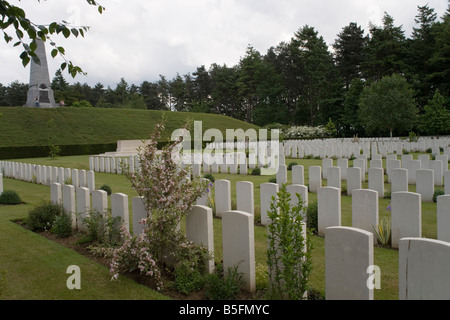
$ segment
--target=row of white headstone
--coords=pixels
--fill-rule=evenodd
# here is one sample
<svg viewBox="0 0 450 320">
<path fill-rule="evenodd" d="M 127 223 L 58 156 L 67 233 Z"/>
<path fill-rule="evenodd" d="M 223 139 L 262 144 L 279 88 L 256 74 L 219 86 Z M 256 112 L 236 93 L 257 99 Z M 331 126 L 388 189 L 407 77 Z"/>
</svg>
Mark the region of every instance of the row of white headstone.
<svg viewBox="0 0 450 320">
<path fill-rule="evenodd" d="M 281 152 L 287 156 L 285 157 L 302 158 L 309 156 L 324 158 L 329 158 L 334 157 L 339 158 L 343 157 L 348 158 L 359 155 L 361 153 L 370 157 L 378 154 L 384 157 L 390 154 L 396 153 L 397 155 L 401 155 L 405 152 L 418 152 L 423 153 L 430 149 L 433 155 L 439 154 L 441 148 L 444 149 L 444 153 L 450 157 L 450 137 L 443 137 L 436 139 L 429 137 L 422 137 L 416 142 L 411 142 L 397 138 L 381 138 L 377 139 L 369 138 L 361 138 L 357 143 L 350 138 L 342 139 L 326 139 L 304 140 L 288 140 L 283 142 Z"/>
<path fill-rule="evenodd" d="M 368 172 L 368 189 L 377 191 L 380 198 L 384 198 L 385 188 L 384 189 L 385 181 L 384 169 L 380 160 L 370 160 L 370 168 L 367 169 L 363 159 L 355 159 L 353 163 L 353 167 L 348 167 L 348 159 L 338 159 L 335 167 L 332 159 L 327 158 L 322 160 L 322 166 L 309 166 L 309 184 L 310 192 L 317 193 L 322 184 L 322 180 L 327 180 L 327 185 L 341 189 L 341 181 L 347 181 L 347 195 L 351 196 L 354 189 L 361 189 L 362 184 L 365 180 L 366 172 Z M 391 192 L 404 191 L 408 191 L 408 185 L 416 185 L 416 191 L 422 195 L 422 200 L 428 202 L 433 201 L 435 186 L 444 186 L 444 194 L 450 194 L 450 172 L 448 166 L 442 165 L 447 163 L 440 160 L 429 160 L 424 167 L 430 169 L 423 169 L 419 160 L 404 159 L 402 169 L 400 160 L 391 159 L 387 161 L 387 169 L 388 181 L 391 185 Z M 292 168 L 292 184 L 305 184 L 304 166 L 295 164 Z M 287 183 L 288 179 L 287 165 L 280 165 L 278 169 L 276 179 L 279 184 Z"/>
<path fill-rule="evenodd" d="M 51 183 L 70 184 L 76 187 L 87 187 L 90 191 L 95 190 L 95 171 L 89 170 L 90 171 L 59 167 L 49 166 L 7 161 L 0 161 L 0 173 L 3 173 L 4 177 L 19 180 L 46 185 L 50 185 Z"/>
<path fill-rule="evenodd" d="M 326 299 L 373 299 L 373 286 L 369 285 L 370 274 L 367 269 L 373 265 L 373 248 L 375 239 L 371 225 L 378 222 L 378 194 L 374 191 L 365 189 L 355 190 L 352 205 L 353 227 L 340 226 L 340 190 L 333 187 L 320 187 L 318 197 L 318 212 L 319 234 L 325 237 L 325 245 Z M 448 268 L 436 266 L 429 262 L 435 258 L 443 262 L 450 262 L 450 237 L 448 232 L 450 224 L 450 195 L 438 196 L 438 240 L 425 239 L 421 238 L 421 202 L 419 194 L 407 192 L 397 192 L 392 194 L 392 246 L 399 248 L 399 299 L 414 299 L 419 294 L 417 290 L 426 290 L 427 294 L 420 297 L 426 299 L 448 299 L 450 295 L 450 287 L 442 277 L 448 276 Z M 231 210 L 230 195 L 230 182 L 226 180 L 219 180 L 215 182 L 216 214 L 222 218 L 223 263 L 225 268 L 238 265 L 238 271 L 243 274 L 244 290 L 255 291 L 255 255 L 254 218 L 251 204 L 252 186 L 250 182 L 236 184 L 238 210 Z M 66 210 L 70 210 L 75 221 L 74 227 L 83 228 L 80 218 L 89 212 L 89 189 L 53 183 L 51 187 L 52 201 L 63 204 Z M 213 253 L 214 239 L 212 222 L 213 216 L 212 209 L 199 203 L 186 218 L 186 230 L 188 238 L 204 245 Z M 113 216 L 120 216 L 125 225 L 129 226 L 128 197 L 123 194 L 112 194 L 111 199 L 111 212 Z M 141 197 L 133 197 L 132 202 L 133 234 L 141 233 L 143 226 L 138 221 L 148 216 Z M 107 213 L 107 193 L 102 190 L 92 191 L 92 209 Z M 279 184 L 261 184 L 261 208 L 269 198 L 269 193 L 276 193 Z M 288 190 L 291 194 L 304 193 L 307 206 L 307 187 L 300 185 L 289 185 Z M 208 261 L 208 270 L 213 271 L 213 261 Z M 406 268 L 415 268 L 411 274 L 405 272 Z M 422 270 L 418 264 L 426 264 L 427 269 Z M 435 292 L 429 288 L 431 284 L 437 286 Z M 424 281 L 431 276 L 430 282 Z M 425 258 L 422 250 L 428 254 Z M 441 240 L 445 236 L 447 240 Z"/>
<path fill-rule="evenodd" d="M 381 289 L 382 270 L 374 264 L 373 234 L 364 230 L 356 228 L 335 226 L 325 229 L 325 299 L 330 300 L 374 300 L 374 290 Z M 399 272 L 398 276 L 399 282 L 399 300 L 450 300 L 450 270 L 448 266 L 450 262 L 450 243 L 445 241 L 415 237 L 405 237 L 399 239 Z"/>
<path fill-rule="evenodd" d="M 265 158 L 261 158 L 252 153 L 248 157 L 243 153 L 229 153 L 222 156 L 215 156 L 213 161 L 208 155 L 203 156 L 201 162 L 191 161 L 190 163 L 192 170 L 194 176 L 202 173 L 225 173 L 246 175 L 250 173 L 253 168 L 263 168 L 268 166 L 271 162 Z M 121 174 L 123 173 L 122 164 L 128 167 L 131 172 L 139 170 L 140 165 L 138 156 L 119 157 L 99 156 L 89 156 L 90 170 L 98 172 Z"/>
<path fill-rule="evenodd" d="M 84 219 L 94 210 L 105 215 L 111 213 L 111 217 L 120 217 L 123 224 L 132 234 L 137 235 L 144 231 L 144 226 L 141 221 L 148 216 L 143 199 L 139 197 L 132 197 L 132 231 L 130 227 L 129 200 L 127 195 L 120 193 L 111 194 L 111 207 L 108 209 L 108 194 L 102 190 L 95 190 L 91 192 L 88 188 L 80 187 L 76 188 L 71 185 L 62 185 L 58 183 L 50 184 L 51 192 L 51 201 L 56 204 L 61 204 L 66 211 L 71 215 L 73 229 L 86 230 Z M 254 219 L 248 212 L 231 211 L 222 213 L 223 264 L 226 271 L 231 266 L 239 265 L 239 271 L 243 273 L 244 289 L 251 291 L 255 291 L 255 267 L 254 244 Z M 209 273 L 214 271 L 214 262 L 213 213 L 211 208 L 203 205 L 194 205 L 186 220 L 186 235 L 190 240 L 203 245 L 211 252 L 212 257 L 207 266 Z M 248 250 L 253 247 L 253 251 Z"/>
<path fill-rule="evenodd" d="M 340 190 L 333 187 L 320 187 L 318 197 L 319 232 L 325 236 L 326 299 L 373 299 L 373 287 L 369 283 L 370 275 L 368 271 L 373 265 L 373 253 L 374 235 L 364 224 L 376 223 L 378 212 L 378 197 L 375 191 L 359 189 L 355 190 L 352 200 L 353 227 L 340 227 Z M 399 248 L 399 299 L 450 299 L 448 278 L 449 279 L 450 243 L 441 239 L 450 239 L 448 232 L 450 223 L 448 208 L 450 208 L 450 195 L 438 196 L 438 240 L 426 239 L 421 238 L 421 195 L 407 192 L 394 192 L 392 196 L 392 218 L 392 235 L 393 245 Z M 229 182 L 218 180 L 216 184 L 216 211 L 222 218 L 223 258 L 225 267 L 238 265 L 238 271 L 242 272 L 246 290 L 255 291 L 255 257 L 254 222 L 250 197 L 253 193 L 251 182 L 243 182 L 236 186 L 239 196 L 237 202 L 240 210 L 232 211 L 229 199 Z M 74 228 L 84 229 L 83 219 L 91 208 L 100 212 L 107 212 L 108 208 L 107 193 L 101 189 L 92 191 L 87 188 L 51 183 L 51 202 L 62 204 L 67 211 L 71 213 Z M 202 205 L 196 205 L 186 220 L 186 231 L 189 238 L 208 247 L 211 252 L 214 248 L 212 220 L 212 209 Z M 129 227 L 128 198 L 125 194 L 112 194 L 111 199 L 111 215 L 120 217 L 125 225 Z M 139 221 L 147 216 L 142 199 L 137 197 L 132 199 L 133 229 L 134 234 L 142 232 L 142 226 Z M 278 184 L 261 184 L 261 214 L 268 205 L 267 200 L 278 191 Z M 307 206 L 307 187 L 303 185 L 289 185 L 288 190 L 291 194 L 300 193 Z M 212 272 L 214 261 L 208 261 L 208 268 Z M 222 203 L 229 210 L 221 211 Z M 221 189 L 221 184 L 225 191 L 225 197 Z"/>
</svg>

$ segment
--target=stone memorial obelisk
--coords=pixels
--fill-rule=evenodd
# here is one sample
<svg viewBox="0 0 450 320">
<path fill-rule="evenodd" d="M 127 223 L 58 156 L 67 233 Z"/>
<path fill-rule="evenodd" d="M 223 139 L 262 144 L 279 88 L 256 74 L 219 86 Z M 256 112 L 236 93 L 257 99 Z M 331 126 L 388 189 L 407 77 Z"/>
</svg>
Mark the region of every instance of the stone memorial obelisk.
<svg viewBox="0 0 450 320">
<path fill-rule="evenodd" d="M 28 107 L 53 108 L 59 106 L 55 103 L 53 91 L 51 87 L 47 61 L 45 47 L 45 42 L 38 38 L 36 38 L 37 48 L 35 52 L 40 61 L 40 64 L 36 63 L 35 61 L 31 60 L 30 72 L 30 78 L 29 87 L 27 95 L 27 103 L 23 106 Z"/>
</svg>

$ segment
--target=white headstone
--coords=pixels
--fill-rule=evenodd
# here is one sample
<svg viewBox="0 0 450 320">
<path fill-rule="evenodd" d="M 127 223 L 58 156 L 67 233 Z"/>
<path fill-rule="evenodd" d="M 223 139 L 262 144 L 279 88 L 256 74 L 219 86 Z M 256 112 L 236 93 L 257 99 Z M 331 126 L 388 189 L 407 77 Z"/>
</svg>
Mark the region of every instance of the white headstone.
<svg viewBox="0 0 450 320">
<path fill-rule="evenodd" d="M 53 183 L 50 185 L 51 201 L 53 204 L 62 205 L 62 188 L 60 183 Z"/>
<path fill-rule="evenodd" d="M 87 179 L 86 170 L 79 170 L 79 187 L 87 187 Z"/>
<path fill-rule="evenodd" d="M 303 213 L 304 221 L 306 221 L 306 213 L 309 199 L 308 198 L 308 190 L 307 186 L 301 185 L 291 184 L 293 185 L 287 185 L 286 190 L 290 195 L 291 201 L 291 206 L 297 206 L 299 202 L 299 197 L 298 199 L 297 194 L 300 196 L 300 199 L 303 203 Z"/>
<path fill-rule="evenodd" d="M 76 229 L 77 225 L 76 212 L 76 210 L 75 187 L 71 185 L 64 185 L 63 188 L 63 207 L 67 214 L 71 217 L 72 225 L 72 229 Z"/>
<path fill-rule="evenodd" d="M 421 208 L 421 195 L 416 193 L 408 192 L 395 192 L 391 194 L 391 232 L 392 230 L 391 244 L 393 248 L 398 248 L 400 239 L 406 237 L 421 237 L 422 233 L 421 220 L 422 211 Z"/>
<path fill-rule="evenodd" d="M 353 227 L 365 230 L 369 232 L 374 233 L 374 227 L 378 226 L 379 218 L 379 207 L 378 192 L 373 190 L 365 189 L 357 189 L 353 190 L 352 199 L 352 227 Z M 376 237 L 374 237 L 374 241 L 376 241 Z"/>
<path fill-rule="evenodd" d="M 133 235 L 137 236 L 138 235 L 144 230 L 144 224 L 140 221 L 148 217 L 147 211 L 146 211 L 142 197 L 133 197 L 132 200 L 132 206 L 133 228 Z"/>
<path fill-rule="evenodd" d="M 329 158 L 326 158 L 322 159 L 322 178 L 325 180 L 329 179 L 328 178 L 328 168 L 333 166 L 333 160 Z"/>
<path fill-rule="evenodd" d="M 416 172 L 421 169 L 420 164 L 421 166 L 421 162 L 418 160 L 407 160 L 403 162 L 402 163 L 403 168 L 404 168 L 408 170 L 408 184 L 414 185 L 414 183 L 415 185 L 417 180 L 416 176 Z"/>
<path fill-rule="evenodd" d="M 335 187 L 336 188 L 341 189 L 341 171 L 340 167 L 339 167 L 332 166 L 328 168 L 327 179 L 327 186 Z"/>
<path fill-rule="evenodd" d="M 230 211 L 231 209 L 231 184 L 229 180 L 216 180 L 215 183 L 215 196 L 216 216 L 221 217 L 223 212 Z"/>
<path fill-rule="evenodd" d="M 450 242 L 450 194 L 445 194 L 447 195 L 442 195 L 437 197 L 437 239 L 443 241 Z"/>
<path fill-rule="evenodd" d="M 428 202 L 432 202 L 433 200 L 434 188 L 434 177 L 433 170 L 428 169 L 424 169 L 422 170 L 418 170 L 416 173 L 416 179 L 417 177 L 416 186 L 416 192 L 422 195 L 422 201 Z"/>
<path fill-rule="evenodd" d="M 208 207 L 204 206 L 194 205 L 191 211 L 187 214 L 186 219 L 186 235 L 188 239 L 199 245 L 203 245 L 211 253 L 212 259 L 207 262 L 207 269 L 210 274 L 214 271 L 214 247 L 213 224 L 213 218 L 212 209 Z"/>
<path fill-rule="evenodd" d="M 397 169 L 393 169 L 390 174 L 391 180 L 391 193 L 395 192 L 404 191 L 408 191 L 408 169 L 398 168 Z"/>
<path fill-rule="evenodd" d="M 278 184 L 274 183 L 262 183 L 260 186 L 260 203 L 261 201 L 260 208 L 261 220 L 261 224 L 266 225 L 267 225 L 271 222 L 269 222 L 268 212 L 269 212 L 272 201 L 272 197 L 274 197 L 276 202 L 277 195 L 279 188 Z"/>
<path fill-rule="evenodd" d="M 444 174 L 444 190 L 445 194 L 450 194 L 450 171 L 445 171 Z"/>
<path fill-rule="evenodd" d="M 325 232 L 325 296 L 326 300 L 373 300 L 373 289 L 367 283 L 369 277 L 368 268 L 374 265 L 373 233 L 361 229 L 349 227 L 328 227 Z"/>
<path fill-rule="evenodd" d="M 111 194 L 111 215 L 113 218 L 118 217 L 120 217 L 123 226 L 128 230 L 130 230 L 128 202 L 128 196 L 122 193 L 115 193 Z"/>
<path fill-rule="evenodd" d="M 223 254 L 223 267 L 226 273 L 229 267 L 237 267 L 238 273 L 242 273 L 242 280 L 245 282 L 243 288 L 247 291 L 254 292 L 256 288 L 255 279 L 255 253 L 254 230 L 254 222 L 253 215 L 245 212 L 235 211 L 227 211 L 222 214 L 222 232 Z"/>
<path fill-rule="evenodd" d="M 87 187 L 91 192 L 95 190 L 95 172 L 91 170 L 87 172 Z"/>
<path fill-rule="evenodd" d="M 434 176 L 434 185 L 437 186 L 442 186 L 443 184 L 443 168 L 442 161 L 438 160 L 430 160 L 428 163 L 428 169 L 429 169 L 433 170 Z"/>
<path fill-rule="evenodd" d="M 277 183 L 281 188 L 282 185 L 287 183 L 287 166 L 283 164 L 279 164 L 278 168 L 276 175 L 276 179 Z"/>
<path fill-rule="evenodd" d="M 341 190 L 333 187 L 321 187 L 319 190 L 317 200 L 318 198 L 318 236 L 325 236 L 325 229 L 332 226 L 341 226 Z"/>
<path fill-rule="evenodd" d="M 384 172 L 383 168 L 380 168 L 377 167 L 373 168 L 369 168 L 368 177 L 368 189 L 374 190 L 378 192 L 378 197 L 380 198 L 384 198 Z M 373 160 L 371 161 L 375 161 L 377 160 Z"/>
<path fill-rule="evenodd" d="M 341 168 L 341 179 L 345 181 L 346 180 L 347 180 L 348 161 L 348 159 L 346 158 L 340 158 L 338 159 L 337 160 L 337 166 Z"/>
<path fill-rule="evenodd" d="M 293 165 L 292 168 L 292 184 L 297 184 L 304 185 L 304 166 L 300 165 Z"/>
<path fill-rule="evenodd" d="M 438 240 L 413 237 L 406 237 L 400 240 L 399 249 L 399 300 L 450 300 L 450 243 Z"/>
<path fill-rule="evenodd" d="M 95 190 L 93 191 L 92 192 L 92 209 L 97 211 L 101 214 L 105 216 L 107 214 L 108 206 L 108 196 L 106 191 L 102 190 Z"/>
<path fill-rule="evenodd" d="M 239 181 L 237 182 L 236 183 L 236 200 L 237 210 L 240 211 L 246 212 L 252 214 L 254 217 L 254 187 L 252 182 L 244 181 Z"/>
<path fill-rule="evenodd" d="M 86 224 L 85 226 L 84 219 L 88 216 L 90 209 L 91 204 L 90 197 L 90 191 L 88 188 L 82 187 L 78 187 L 80 188 L 76 188 L 76 192 L 77 222 L 77 226 L 79 230 L 83 231 L 87 231 Z"/>
<path fill-rule="evenodd" d="M 322 185 L 321 172 L 321 167 L 319 166 L 310 166 L 309 169 L 309 188 L 310 192 L 315 193 L 317 193 Z"/>
<path fill-rule="evenodd" d="M 347 194 L 348 196 L 352 196 L 352 191 L 356 189 L 361 189 L 362 185 L 361 180 L 361 171 L 362 171 L 360 167 L 349 167 L 347 171 Z"/>
<path fill-rule="evenodd" d="M 353 160 L 353 167 L 356 168 L 360 168 L 361 170 L 361 177 L 360 175 L 361 182 L 365 182 L 365 171 L 366 173 L 365 160 L 363 159 L 357 159 Z"/>
</svg>

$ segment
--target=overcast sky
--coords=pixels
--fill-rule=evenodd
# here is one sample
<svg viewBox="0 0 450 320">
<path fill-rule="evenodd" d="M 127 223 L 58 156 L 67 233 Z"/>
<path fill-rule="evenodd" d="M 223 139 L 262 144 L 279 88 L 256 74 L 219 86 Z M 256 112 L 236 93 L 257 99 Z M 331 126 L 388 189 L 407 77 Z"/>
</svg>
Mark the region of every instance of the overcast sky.
<svg viewBox="0 0 450 320">
<path fill-rule="evenodd" d="M 77 26 L 85 25 L 91 28 L 83 38 L 56 36 L 52 38 L 57 44 L 65 47 L 67 58 L 87 72 L 87 76 L 78 76 L 73 80 L 66 72 L 65 77 L 71 84 L 78 81 L 92 86 L 99 82 L 114 89 L 122 77 L 130 84 L 140 85 L 144 80 L 157 81 L 162 74 L 169 80 L 176 76 L 194 72 L 198 66 L 205 65 L 207 69 L 212 64 L 235 66 L 244 55 L 249 44 L 264 55 L 270 47 L 289 40 L 298 29 L 306 25 L 314 27 L 330 46 L 342 29 L 351 22 L 357 22 L 367 33 L 369 21 L 380 26 L 382 17 L 385 11 L 395 19 L 395 25 L 402 25 L 407 38 L 411 33 L 418 7 L 427 4 L 438 14 L 438 18 L 442 17 L 448 7 L 448 0 L 248 0 L 98 0 L 106 9 L 101 16 L 94 7 L 88 5 L 85 0 L 28 0 L 24 1 L 10 0 L 9 2 L 25 9 L 28 18 L 40 25 L 63 20 Z M 3 42 L 3 34 L 0 40 L 0 83 L 6 85 L 16 80 L 29 83 L 29 66 L 24 69 L 19 58 L 22 49 Z M 63 62 L 62 58 L 51 59 L 49 45 L 46 46 L 51 80 L 59 66 Z"/>
</svg>

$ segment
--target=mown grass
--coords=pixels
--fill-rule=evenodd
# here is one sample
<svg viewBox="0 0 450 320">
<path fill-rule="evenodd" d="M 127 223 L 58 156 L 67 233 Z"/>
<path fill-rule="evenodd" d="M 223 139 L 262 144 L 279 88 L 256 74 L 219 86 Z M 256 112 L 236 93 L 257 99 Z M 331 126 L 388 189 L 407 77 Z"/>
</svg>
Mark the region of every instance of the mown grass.
<svg viewBox="0 0 450 320">
<path fill-rule="evenodd" d="M 55 145 L 96 144 L 114 143 L 118 140 L 142 140 L 148 138 L 154 127 L 158 123 L 165 117 L 166 121 L 166 128 L 160 140 L 165 141 L 170 138 L 173 131 L 184 126 L 188 120 L 202 122 L 202 131 L 212 128 L 219 129 L 225 137 L 226 129 L 241 129 L 246 130 L 250 128 L 259 129 L 257 126 L 223 115 L 180 112 L 168 112 L 152 110 L 118 109 L 86 108 L 78 108 L 64 107 L 52 109 L 46 109 L 14 107 L 1 108 L 2 117 L 0 117 L 0 147 L 19 146 L 43 146 L 48 145 L 50 135 Z M 53 119 L 55 128 L 48 127 L 48 122 Z M 193 136 L 193 126 L 190 132 Z"/>
<path fill-rule="evenodd" d="M 49 187 L 42 186 L 8 179 L 4 179 L 6 189 L 15 189 L 27 201 L 26 205 L 10 207 L 0 207 L 0 267 L 8 269 L 7 290 L 2 298 L 11 299 L 26 299 L 38 297 L 44 299 L 74 299 L 83 297 L 89 299 L 126 299 L 126 294 L 153 299 L 161 297 L 150 290 L 129 283 L 123 277 L 120 283 L 111 283 L 109 274 L 107 270 L 72 251 L 61 247 L 28 231 L 23 229 L 9 220 L 26 217 L 29 209 L 41 200 L 49 198 Z M 381 290 L 375 290 L 375 300 L 398 300 L 398 250 L 376 247 L 374 251 L 374 263 L 381 268 Z M 313 245 L 312 256 L 313 270 L 309 280 L 315 291 L 325 295 L 325 248 L 324 237 L 313 236 L 312 241 Z M 83 292 L 86 288 L 77 293 L 72 292 L 65 287 L 66 274 L 64 269 L 70 264 L 78 264 L 82 266 L 82 270 L 86 269 L 87 280 L 82 276 L 83 281 L 96 289 L 92 292 Z M 258 214 L 260 197 L 259 186 L 274 176 L 263 176 L 220 174 L 213 174 L 216 180 L 227 179 L 231 181 L 232 197 L 235 204 L 235 185 L 237 181 L 250 181 L 254 183 L 255 208 Z M 123 175 L 96 173 L 96 187 L 106 184 L 110 185 L 113 192 L 122 192 L 129 195 L 131 215 L 131 198 L 137 194 Z M 63 157 L 51 160 L 46 158 L 16 160 L 30 163 L 51 165 L 82 169 L 88 169 L 88 156 L 76 156 L 72 157 Z M 436 238 L 436 203 L 422 203 L 422 237 Z M 266 227 L 255 226 L 255 248 L 256 264 L 266 265 Z M 341 200 L 342 226 L 351 226 L 351 198 L 343 194 Z M 214 219 L 215 256 L 216 262 L 222 258 L 221 219 Z M 304 160 L 288 158 L 286 163 L 295 162 L 305 166 L 305 184 L 309 183 L 308 167 L 314 165 L 321 165 L 321 160 L 315 159 Z M 380 218 L 387 214 L 386 208 L 389 204 L 390 199 L 380 199 L 379 204 Z M 309 202 L 317 200 L 317 194 L 309 193 Z M 41 273 L 51 274 L 58 280 L 50 281 L 51 275 L 46 275 L 42 278 Z M 50 267 L 45 267 L 59 259 L 63 260 Z M 45 281 L 45 293 L 41 289 L 41 281 Z M 367 189 L 367 175 L 362 187 Z M 291 173 L 288 172 L 288 182 L 291 183 Z M 415 186 L 409 186 L 409 191 L 415 191 Z M 122 284 L 127 289 L 121 289 Z"/>
<path fill-rule="evenodd" d="M 107 268 L 81 255 L 76 252 L 26 229 L 13 221 L 26 218 L 29 210 L 40 201 L 49 200 L 49 187 L 4 178 L 5 188 L 18 192 L 25 204 L 14 206 L 0 206 L 0 270 L 6 271 L 6 285 L 0 299 L 17 300 L 100 300 L 168 299 L 166 297 L 125 277 L 121 277 L 118 282 L 112 281 Z M 65 284 L 70 274 L 65 273 L 69 265 L 76 265 L 80 267 L 81 273 L 81 290 L 69 290 Z"/>
</svg>

